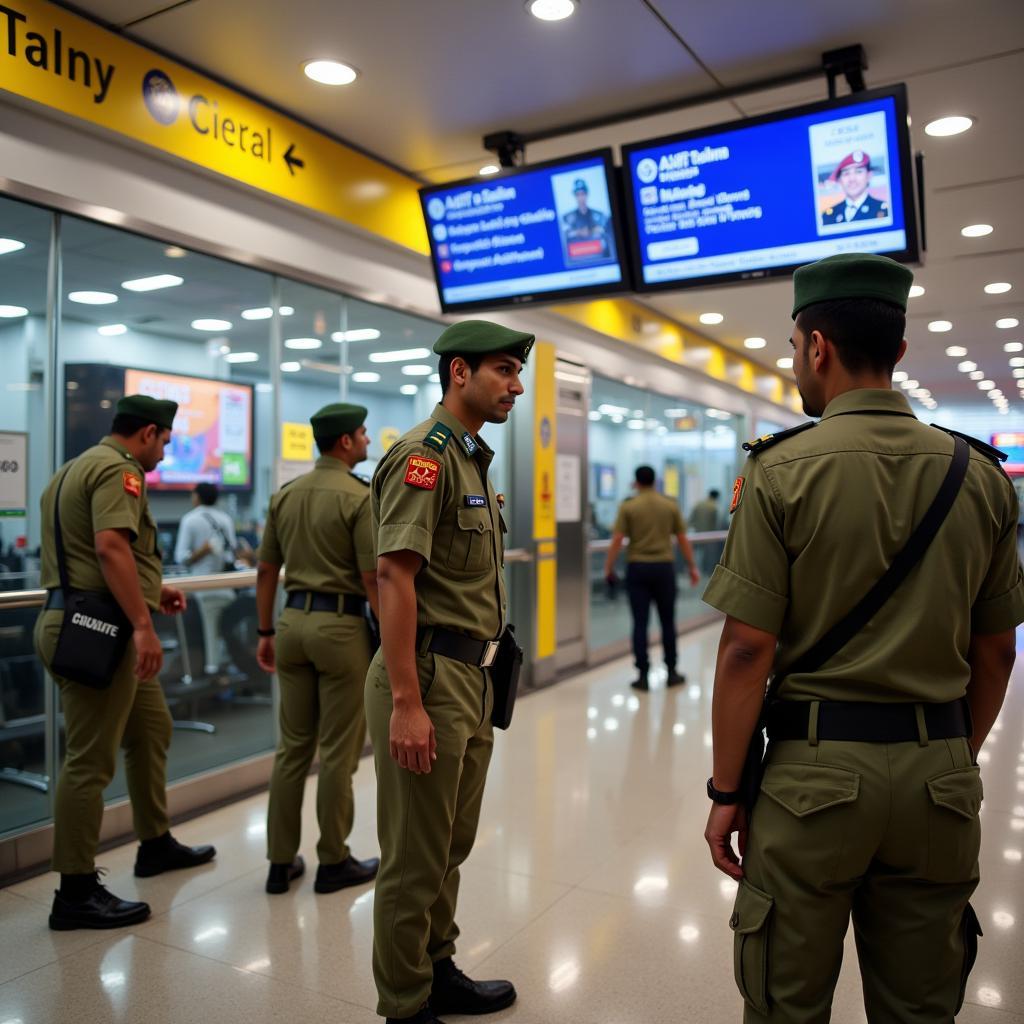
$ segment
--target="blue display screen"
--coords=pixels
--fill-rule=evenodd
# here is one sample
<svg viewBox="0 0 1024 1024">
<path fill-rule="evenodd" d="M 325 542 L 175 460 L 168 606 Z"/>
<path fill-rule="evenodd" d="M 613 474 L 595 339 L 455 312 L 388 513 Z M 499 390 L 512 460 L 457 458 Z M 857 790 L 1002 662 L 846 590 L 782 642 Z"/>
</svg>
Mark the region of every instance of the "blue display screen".
<svg viewBox="0 0 1024 1024">
<path fill-rule="evenodd" d="M 909 142 L 898 121 L 906 100 L 902 85 L 858 101 L 844 100 L 702 133 L 625 147 L 623 155 L 633 216 L 639 288 L 675 285 L 777 272 L 841 252 L 883 253 L 910 260 L 917 258 L 913 205 L 908 202 Z"/>
<path fill-rule="evenodd" d="M 608 150 L 504 175 L 420 190 L 442 307 L 447 310 L 551 299 L 592 291 L 614 291 L 626 284 L 620 252 L 620 233 Z"/>
</svg>

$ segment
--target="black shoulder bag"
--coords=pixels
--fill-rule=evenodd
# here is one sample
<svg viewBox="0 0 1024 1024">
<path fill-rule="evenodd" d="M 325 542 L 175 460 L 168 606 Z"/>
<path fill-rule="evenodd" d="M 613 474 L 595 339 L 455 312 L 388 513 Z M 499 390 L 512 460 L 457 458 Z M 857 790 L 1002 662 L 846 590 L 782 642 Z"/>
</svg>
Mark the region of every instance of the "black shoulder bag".
<svg viewBox="0 0 1024 1024">
<path fill-rule="evenodd" d="M 494 696 L 491 720 L 494 726 L 501 729 L 507 729 L 511 722 L 518 689 L 518 684 L 523 658 L 523 650 L 517 645 L 513 625 L 508 625 L 498 641 L 498 650 L 491 671 Z"/>
<path fill-rule="evenodd" d="M 749 813 L 756 802 L 762 780 L 765 743 L 766 711 L 786 676 L 796 673 L 806 674 L 822 667 L 865 627 L 895 592 L 924 555 L 952 507 L 962 485 L 969 464 L 970 448 L 962 438 L 954 436 L 954 453 L 945 477 L 933 501 L 903 548 L 896 556 L 884 574 L 855 606 L 792 664 L 774 674 L 766 693 L 761 714 L 749 745 L 740 786 L 741 798 Z"/>
<path fill-rule="evenodd" d="M 70 585 L 59 513 L 59 499 L 70 465 L 60 480 L 55 498 L 54 517 L 55 548 L 64 602 L 64 616 L 50 668 L 53 674 L 95 689 L 107 689 L 124 655 L 133 631 L 131 623 L 110 593 L 73 590 Z"/>
</svg>

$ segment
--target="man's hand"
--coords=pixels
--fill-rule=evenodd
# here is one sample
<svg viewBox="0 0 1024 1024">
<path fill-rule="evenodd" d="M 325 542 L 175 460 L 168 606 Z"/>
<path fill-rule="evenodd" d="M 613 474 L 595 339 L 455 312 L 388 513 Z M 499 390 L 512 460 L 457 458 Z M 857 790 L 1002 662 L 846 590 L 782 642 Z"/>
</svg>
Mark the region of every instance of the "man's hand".
<svg viewBox="0 0 1024 1024">
<path fill-rule="evenodd" d="M 403 709 L 395 706 L 390 721 L 390 755 L 402 767 L 419 774 L 428 774 L 431 770 L 431 761 L 436 760 L 436 739 L 434 727 L 424 708 L 420 706 Z"/>
<path fill-rule="evenodd" d="M 161 645 L 154 628 L 151 624 L 134 630 L 132 638 L 136 653 L 135 674 L 137 678 L 143 681 L 150 680 L 158 674 L 162 666 L 163 658 L 163 653 Z"/>
<path fill-rule="evenodd" d="M 159 604 L 161 613 L 169 615 L 180 614 L 185 610 L 187 603 L 187 599 L 184 593 L 180 589 L 164 585 L 161 589 L 160 600 Z"/>
<path fill-rule="evenodd" d="M 705 832 L 705 838 L 709 846 L 713 862 L 718 869 L 738 881 L 744 874 L 739 861 L 745 854 L 747 834 L 747 820 L 746 809 L 741 805 L 722 805 L 713 803 L 710 812 Z M 734 850 L 731 837 L 733 832 L 738 833 L 738 841 L 739 857 Z"/>
<path fill-rule="evenodd" d="M 269 674 L 275 673 L 276 667 L 276 654 L 275 641 L 274 637 L 260 637 L 258 641 L 257 652 L 257 661 L 261 669 Z"/>
<path fill-rule="evenodd" d="M 700 573 L 696 566 L 691 564 L 689 567 L 689 574 L 691 586 L 696 587 L 700 581 Z"/>
</svg>

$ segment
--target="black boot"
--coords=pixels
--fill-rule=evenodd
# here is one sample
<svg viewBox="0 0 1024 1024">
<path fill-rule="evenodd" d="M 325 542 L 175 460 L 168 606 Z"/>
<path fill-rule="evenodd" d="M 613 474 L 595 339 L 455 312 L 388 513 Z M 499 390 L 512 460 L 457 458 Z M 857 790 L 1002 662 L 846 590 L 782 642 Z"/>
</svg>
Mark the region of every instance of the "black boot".
<svg viewBox="0 0 1024 1024">
<path fill-rule="evenodd" d="M 335 892 L 344 888 L 361 885 L 374 879 L 377 874 L 380 862 L 379 858 L 372 858 L 361 861 L 349 855 L 346 859 L 336 864 L 329 865 L 319 864 L 314 885 L 315 892 L 322 894 Z"/>
<path fill-rule="evenodd" d="M 679 673 L 673 668 L 669 668 L 667 672 L 666 687 L 672 687 L 684 684 L 686 681 L 686 675 Z"/>
<path fill-rule="evenodd" d="M 429 1004 L 425 1004 L 419 1011 L 411 1017 L 400 1018 L 386 1017 L 386 1024 L 445 1024 L 434 1013 Z"/>
<path fill-rule="evenodd" d="M 290 863 L 271 863 L 269 869 L 265 887 L 266 892 L 272 894 L 279 894 L 286 893 L 289 889 L 290 883 L 303 875 L 305 871 L 305 864 L 304 859 L 300 854 Z"/>
<path fill-rule="evenodd" d="M 433 963 L 434 976 L 429 1005 L 435 1012 L 474 1015 L 489 1014 L 506 1008 L 514 1002 L 517 994 L 511 982 L 502 980 L 474 982 L 456 967 L 452 959 L 448 957 Z"/>
<path fill-rule="evenodd" d="M 146 920 L 150 914 L 150 906 L 144 902 L 122 900 L 111 893 L 99 882 L 98 872 L 85 875 L 62 875 L 61 890 L 55 892 L 48 925 L 52 930 L 97 929 L 108 929 L 134 925 Z"/>
<path fill-rule="evenodd" d="M 137 854 L 134 870 L 135 877 L 151 877 L 167 871 L 190 868 L 204 864 L 213 859 L 216 853 L 215 848 L 210 845 L 190 847 L 180 843 L 168 832 L 154 839 L 142 841 Z"/>
<path fill-rule="evenodd" d="M 631 688 L 642 691 L 649 691 L 648 678 L 648 671 L 644 669 L 642 670 L 638 670 L 638 678 L 630 684 Z"/>
</svg>

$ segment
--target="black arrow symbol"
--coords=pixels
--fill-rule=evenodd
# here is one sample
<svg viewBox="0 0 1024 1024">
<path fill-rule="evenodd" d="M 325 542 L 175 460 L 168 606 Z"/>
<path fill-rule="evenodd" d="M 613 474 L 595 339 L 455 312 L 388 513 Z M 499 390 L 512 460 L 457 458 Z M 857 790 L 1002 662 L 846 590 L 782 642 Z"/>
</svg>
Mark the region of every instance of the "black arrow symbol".
<svg viewBox="0 0 1024 1024">
<path fill-rule="evenodd" d="M 294 176 L 295 172 L 295 167 L 305 168 L 305 161 L 294 155 L 295 144 L 290 144 L 283 158 L 287 165 L 291 175 Z"/>
</svg>

